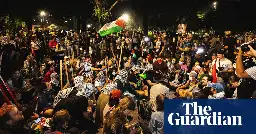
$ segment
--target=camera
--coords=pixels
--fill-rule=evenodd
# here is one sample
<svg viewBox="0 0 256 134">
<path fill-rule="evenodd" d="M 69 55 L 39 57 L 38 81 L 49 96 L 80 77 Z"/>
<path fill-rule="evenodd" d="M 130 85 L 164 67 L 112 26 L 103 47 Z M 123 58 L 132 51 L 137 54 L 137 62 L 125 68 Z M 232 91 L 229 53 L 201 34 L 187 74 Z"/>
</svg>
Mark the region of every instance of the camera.
<svg viewBox="0 0 256 134">
<path fill-rule="evenodd" d="M 223 71 L 224 69 L 224 67 L 218 67 L 219 71 Z"/>
<path fill-rule="evenodd" d="M 247 52 L 251 50 L 250 49 L 248 46 L 249 45 L 254 49 L 256 49 L 256 42 L 252 42 L 248 44 L 245 44 L 241 45 L 241 49 L 243 52 Z"/>
</svg>

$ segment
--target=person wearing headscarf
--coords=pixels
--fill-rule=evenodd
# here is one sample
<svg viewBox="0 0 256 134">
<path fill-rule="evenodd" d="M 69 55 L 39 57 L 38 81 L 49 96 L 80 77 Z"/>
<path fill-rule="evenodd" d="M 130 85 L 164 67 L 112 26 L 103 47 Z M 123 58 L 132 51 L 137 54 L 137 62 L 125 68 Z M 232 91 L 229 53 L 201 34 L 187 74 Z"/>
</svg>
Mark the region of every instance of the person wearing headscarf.
<svg viewBox="0 0 256 134">
<path fill-rule="evenodd" d="M 110 93 L 115 89 L 122 89 L 122 88 L 127 81 L 128 77 L 128 72 L 125 70 L 121 70 L 119 74 L 114 78 L 112 76 L 112 80 L 108 80 L 108 84 L 107 82 L 104 87 L 101 89 L 101 93 L 97 101 L 96 114 L 96 124 L 100 126 L 102 126 L 103 122 L 103 111 L 106 105 L 109 101 Z"/>
</svg>

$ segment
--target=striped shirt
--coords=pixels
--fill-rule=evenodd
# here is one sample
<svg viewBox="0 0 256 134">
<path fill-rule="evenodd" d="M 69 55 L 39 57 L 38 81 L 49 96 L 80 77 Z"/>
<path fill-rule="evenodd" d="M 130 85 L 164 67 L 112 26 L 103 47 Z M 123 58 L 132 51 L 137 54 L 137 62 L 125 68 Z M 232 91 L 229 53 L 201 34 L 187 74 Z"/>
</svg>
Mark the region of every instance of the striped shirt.
<svg viewBox="0 0 256 134">
<path fill-rule="evenodd" d="M 256 66 L 254 66 L 252 67 L 245 70 L 245 71 L 252 79 L 256 80 Z"/>
</svg>

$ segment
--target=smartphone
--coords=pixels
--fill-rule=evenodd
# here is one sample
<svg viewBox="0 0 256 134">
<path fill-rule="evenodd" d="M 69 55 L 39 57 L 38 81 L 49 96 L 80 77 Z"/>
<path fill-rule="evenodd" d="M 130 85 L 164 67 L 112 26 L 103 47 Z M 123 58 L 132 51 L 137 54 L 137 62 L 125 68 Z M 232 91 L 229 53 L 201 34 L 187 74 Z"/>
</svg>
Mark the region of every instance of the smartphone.
<svg viewBox="0 0 256 134">
<path fill-rule="evenodd" d="M 36 119 L 38 120 L 34 120 L 34 121 L 36 124 L 40 122 L 41 120 L 41 118 Z"/>
</svg>

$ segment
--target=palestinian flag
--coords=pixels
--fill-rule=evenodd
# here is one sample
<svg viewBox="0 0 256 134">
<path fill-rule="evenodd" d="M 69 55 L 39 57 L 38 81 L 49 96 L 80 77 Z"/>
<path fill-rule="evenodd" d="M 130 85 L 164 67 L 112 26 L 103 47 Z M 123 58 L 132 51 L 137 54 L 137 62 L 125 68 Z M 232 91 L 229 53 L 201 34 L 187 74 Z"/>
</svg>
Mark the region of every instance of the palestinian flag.
<svg viewBox="0 0 256 134">
<path fill-rule="evenodd" d="M 105 24 L 99 31 L 100 36 L 102 36 L 102 37 L 113 33 L 123 31 L 121 30 L 125 29 L 125 22 L 121 16 L 120 18 L 112 22 Z"/>
</svg>

